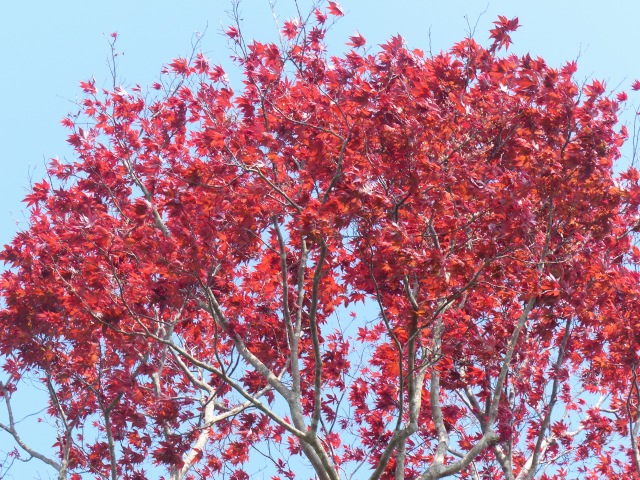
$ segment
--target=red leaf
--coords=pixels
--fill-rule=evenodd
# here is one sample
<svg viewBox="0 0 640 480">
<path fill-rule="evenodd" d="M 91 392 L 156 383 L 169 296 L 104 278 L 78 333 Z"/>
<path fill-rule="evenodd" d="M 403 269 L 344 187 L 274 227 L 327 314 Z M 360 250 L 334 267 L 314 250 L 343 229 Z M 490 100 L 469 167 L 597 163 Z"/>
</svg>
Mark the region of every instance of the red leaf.
<svg viewBox="0 0 640 480">
<path fill-rule="evenodd" d="M 314 15 L 316 19 L 319 24 L 324 24 L 326 21 L 328 17 L 324 14 L 318 9 L 315 9 L 314 11 Z"/>
<path fill-rule="evenodd" d="M 290 20 L 284 22 L 283 28 L 282 30 L 283 34 L 288 40 L 292 40 L 297 34 L 299 30 L 300 23 L 298 19 Z"/>
<path fill-rule="evenodd" d="M 233 26 L 231 26 L 225 31 L 226 35 L 232 39 L 237 39 L 239 35 L 239 32 L 237 28 Z"/>
<path fill-rule="evenodd" d="M 191 71 L 188 64 L 188 60 L 181 57 L 174 60 L 170 65 L 173 71 L 181 75 L 188 75 Z"/>
<path fill-rule="evenodd" d="M 342 16 L 344 15 L 342 10 L 339 5 L 335 2 L 334 1 L 330 1 L 328 2 L 329 6 L 328 10 L 331 15 L 336 16 Z"/>
<path fill-rule="evenodd" d="M 97 93 L 96 92 L 95 84 L 95 80 L 91 79 L 93 80 L 85 81 L 81 81 L 80 84 L 81 89 L 86 93 L 93 94 Z"/>
<path fill-rule="evenodd" d="M 50 186 L 48 182 L 44 180 L 40 181 L 42 182 L 34 184 L 32 189 L 32 193 L 26 195 L 23 201 L 26 202 L 29 207 L 37 203 L 45 201 L 47 197 L 49 192 Z"/>
<path fill-rule="evenodd" d="M 199 74 L 204 74 L 208 71 L 209 67 L 209 62 L 206 57 L 202 54 L 198 53 L 195 60 L 194 65 L 195 71 Z"/>
<path fill-rule="evenodd" d="M 358 32 L 356 32 L 353 36 L 349 37 L 350 41 L 346 44 L 349 46 L 356 48 L 360 47 L 366 44 L 366 39 Z"/>
<path fill-rule="evenodd" d="M 598 80 L 594 80 L 591 84 L 584 87 L 585 92 L 588 96 L 595 97 L 600 95 L 605 92 L 605 87 L 604 83 Z"/>
<path fill-rule="evenodd" d="M 494 43 L 491 49 L 498 49 L 504 46 L 507 50 L 511 42 L 511 38 L 508 33 L 514 31 L 520 26 L 518 22 L 518 16 L 510 20 L 503 16 L 499 16 L 497 21 L 493 22 L 496 27 L 495 29 L 490 30 L 490 38 L 494 39 Z"/>
</svg>

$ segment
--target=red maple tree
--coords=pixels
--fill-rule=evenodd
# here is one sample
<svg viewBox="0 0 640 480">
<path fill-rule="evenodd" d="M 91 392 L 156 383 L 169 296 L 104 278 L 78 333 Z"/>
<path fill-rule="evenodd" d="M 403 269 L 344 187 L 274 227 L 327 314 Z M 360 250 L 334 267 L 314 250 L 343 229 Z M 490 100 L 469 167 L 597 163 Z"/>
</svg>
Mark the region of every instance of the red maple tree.
<svg viewBox="0 0 640 480">
<path fill-rule="evenodd" d="M 323 43 L 328 22 L 343 13 L 334 1 L 304 21 L 284 22 L 280 44 L 246 42 L 238 25 L 227 30 L 244 75 L 244 88 L 233 92 L 222 70 L 200 55 L 172 62 L 155 98 L 123 87 L 100 91 L 93 82 L 83 82 L 82 112 L 64 120 L 77 159 L 70 163 L 51 161 L 48 180 L 35 184 L 27 199 L 31 222 L 0 255 L 9 268 L 3 273 L 0 350 L 8 380 L 0 384 L 0 399 L 9 412 L 0 427 L 13 436 L 19 449 L 55 468 L 59 478 L 143 479 L 162 468 L 167 478 L 249 478 L 256 457 L 268 463 L 274 479 L 483 479 L 640 478 L 639 283 L 640 252 L 632 242 L 639 224 L 640 176 L 635 168 L 613 173 L 626 133 L 616 116 L 624 94 L 612 100 L 598 80 L 582 87 L 574 80 L 575 63 L 552 69 L 542 59 L 504 53 L 519 22 L 499 17 L 487 48 L 468 38 L 439 55 L 427 56 L 395 37 L 372 54 L 360 33 L 350 37 L 346 54 L 330 58 Z M 30 447 L 12 413 L 12 398 L 25 376 L 39 379 L 51 398 L 45 415 L 59 427 L 55 454 L 47 455 Z"/>
</svg>

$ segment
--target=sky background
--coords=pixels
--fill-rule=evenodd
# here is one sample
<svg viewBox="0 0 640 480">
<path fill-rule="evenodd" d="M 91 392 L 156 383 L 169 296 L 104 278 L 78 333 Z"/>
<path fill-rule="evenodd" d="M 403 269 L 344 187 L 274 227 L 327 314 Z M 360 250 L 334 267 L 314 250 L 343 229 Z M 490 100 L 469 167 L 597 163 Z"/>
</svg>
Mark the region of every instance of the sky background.
<svg viewBox="0 0 640 480">
<path fill-rule="evenodd" d="M 162 65 L 190 52 L 195 32 L 205 32 L 200 49 L 214 63 L 220 63 L 228 69 L 231 80 L 237 85 L 239 77 L 228 60 L 229 51 L 220 27 L 229 25 L 230 0 L 183 0 L 179 1 L 113 0 L 106 2 L 59 0 L 3 0 L 0 21 L 0 58 L 3 66 L 0 81 L 0 244 L 8 243 L 26 219 L 23 198 L 31 181 L 38 181 L 44 174 L 46 160 L 55 156 L 72 160 L 72 154 L 66 143 L 67 130 L 60 125 L 60 120 L 75 107 L 73 103 L 81 95 L 77 82 L 94 77 L 98 86 L 108 87 L 110 83 L 108 34 L 118 31 L 118 74 L 124 87 L 140 83 L 143 88 L 157 80 Z M 512 52 L 543 57 L 549 65 L 558 67 L 579 56 L 577 80 L 600 79 L 613 91 L 629 90 L 633 80 L 640 77 L 640 2 L 629 0 L 611 2 L 546 0 L 531 1 L 437 0 L 344 0 L 340 3 L 346 15 L 335 27 L 329 38 L 334 51 L 340 51 L 348 36 L 358 30 L 373 48 L 400 32 L 409 47 L 438 52 L 461 40 L 476 23 L 475 38 L 485 46 L 488 42 L 488 31 L 498 15 L 518 16 L 522 26 L 513 36 Z M 275 27 L 268 0 L 245 0 L 241 3 L 245 36 L 263 41 L 275 38 Z M 48 470 L 34 463 L 11 470 L 15 479 L 49 478 Z M 292 17 L 292 0 L 279 0 L 275 7 L 282 20 Z M 37 409 L 38 393 L 22 401 L 24 412 Z M 0 451 L 5 450 L 8 439 L 0 434 Z M 630 124 L 634 117 L 630 109 L 622 120 Z M 640 103 L 639 95 L 630 95 L 631 102 Z"/>
</svg>

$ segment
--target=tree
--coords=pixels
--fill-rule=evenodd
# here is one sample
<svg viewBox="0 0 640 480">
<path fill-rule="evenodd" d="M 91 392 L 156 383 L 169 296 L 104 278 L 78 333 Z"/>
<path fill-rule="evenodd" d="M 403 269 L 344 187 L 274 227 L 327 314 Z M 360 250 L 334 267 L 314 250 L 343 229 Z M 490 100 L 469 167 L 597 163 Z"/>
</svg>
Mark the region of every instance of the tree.
<svg viewBox="0 0 640 480">
<path fill-rule="evenodd" d="M 626 133 L 616 116 L 625 94 L 610 99 L 602 82 L 577 85 L 573 61 L 556 71 L 539 58 L 504 54 L 519 20 L 499 17 L 486 48 L 469 37 L 437 56 L 410 49 L 396 36 L 371 54 L 359 33 L 350 38 L 345 55 L 329 57 L 323 40 L 331 18 L 343 15 L 335 2 L 329 2 L 306 19 L 283 22 L 280 45 L 245 41 L 238 24 L 227 29 L 245 85 L 234 93 L 221 69 L 200 54 L 172 61 L 156 96 L 144 95 L 139 87 L 98 90 L 92 81 L 82 82 L 81 112 L 64 119 L 77 158 L 72 164 L 52 160 L 47 179 L 35 184 L 27 199 L 30 223 L 0 255 L 9 268 L 3 273 L 0 349 L 7 378 L 0 387 L 7 420 L 0 427 L 14 438 L 20 455 L 34 456 L 57 471 L 58 478 L 146 479 L 150 468 L 162 468 L 167 478 L 248 478 L 256 458 L 266 459 L 274 478 L 369 479 L 506 478 L 640 478 L 640 389 L 638 382 L 639 251 L 632 238 L 639 226 L 640 174 L 633 166 L 614 174 Z M 55 456 L 30 448 L 12 413 L 12 399 L 26 377 L 39 379 L 50 397 L 45 416 L 58 428 Z"/>
</svg>

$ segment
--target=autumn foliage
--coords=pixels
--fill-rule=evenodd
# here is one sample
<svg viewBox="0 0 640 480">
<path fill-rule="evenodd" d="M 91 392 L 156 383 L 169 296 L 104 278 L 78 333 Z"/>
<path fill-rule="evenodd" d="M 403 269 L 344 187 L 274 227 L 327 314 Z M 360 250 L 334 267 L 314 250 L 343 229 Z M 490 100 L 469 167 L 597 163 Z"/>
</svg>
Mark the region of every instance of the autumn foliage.
<svg viewBox="0 0 640 480">
<path fill-rule="evenodd" d="M 350 38 L 344 55 L 329 57 L 323 42 L 328 23 L 343 13 L 330 1 L 306 21 L 285 21 L 280 44 L 247 42 L 236 25 L 227 31 L 245 82 L 234 92 L 222 69 L 199 54 L 173 61 L 151 95 L 138 88 L 103 90 L 90 81 L 82 83 L 81 112 L 64 119 L 76 160 L 50 162 L 47 179 L 35 184 L 25 200 L 30 209 L 29 224 L 0 255 L 9 268 L 3 273 L 0 348 L 6 381 L 1 384 L 1 406 L 9 407 L 24 378 L 38 378 L 50 396 L 46 417 L 58 427 L 55 453 L 37 452 L 28 446 L 28 434 L 10 419 L 0 425 L 18 442 L 19 455 L 34 455 L 55 469 L 59 478 L 249 478 L 263 463 L 273 479 L 486 479 L 639 478 L 640 389 L 638 383 L 640 328 L 639 250 L 632 244 L 639 222 L 640 174 L 618 163 L 626 133 L 616 118 L 623 97 L 610 99 L 602 82 L 578 85 L 573 62 L 555 70 L 541 59 L 507 53 L 517 21 L 499 17 L 486 48 L 470 38 L 433 57 L 407 47 L 399 36 L 371 49 L 359 33 Z"/>
</svg>

